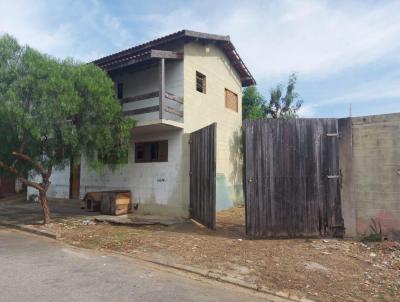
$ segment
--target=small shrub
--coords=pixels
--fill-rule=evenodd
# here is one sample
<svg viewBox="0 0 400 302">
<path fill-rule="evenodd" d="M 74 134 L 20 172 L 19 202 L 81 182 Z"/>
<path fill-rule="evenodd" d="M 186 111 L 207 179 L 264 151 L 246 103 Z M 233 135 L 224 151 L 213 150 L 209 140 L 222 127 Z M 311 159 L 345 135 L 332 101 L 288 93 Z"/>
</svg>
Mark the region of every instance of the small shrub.
<svg viewBox="0 0 400 302">
<path fill-rule="evenodd" d="M 365 235 L 362 239 L 363 242 L 379 242 L 383 240 L 384 238 L 382 231 L 381 225 L 379 221 L 378 222 L 372 218 L 371 219 L 370 230 L 370 234 L 369 235 Z"/>
</svg>

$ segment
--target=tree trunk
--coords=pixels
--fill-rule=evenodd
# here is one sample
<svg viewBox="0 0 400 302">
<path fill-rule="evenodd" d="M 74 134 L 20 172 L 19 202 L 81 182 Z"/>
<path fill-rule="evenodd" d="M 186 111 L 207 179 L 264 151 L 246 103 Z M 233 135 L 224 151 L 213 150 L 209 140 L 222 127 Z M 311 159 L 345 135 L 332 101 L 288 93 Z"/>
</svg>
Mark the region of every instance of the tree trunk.
<svg viewBox="0 0 400 302">
<path fill-rule="evenodd" d="M 39 191 L 39 197 L 41 205 L 43 209 L 44 217 L 44 224 L 48 224 L 50 221 L 50 211 L 48 206 L 48 202 L 46 194 L 46 192 Z"/>
</svg>

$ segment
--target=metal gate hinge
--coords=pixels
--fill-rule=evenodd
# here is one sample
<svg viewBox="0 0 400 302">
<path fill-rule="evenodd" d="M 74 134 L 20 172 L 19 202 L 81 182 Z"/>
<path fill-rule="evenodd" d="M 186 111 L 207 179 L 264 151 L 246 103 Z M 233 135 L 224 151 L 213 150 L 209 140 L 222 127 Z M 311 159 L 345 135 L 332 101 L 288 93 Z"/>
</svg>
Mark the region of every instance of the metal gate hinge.
<svg viewBox="0 0 400 302">
<path fill-rule="evenodd" d="M 340 178 L 340 175 L 328 175 L 327 178 L 330 179 L 335 179 Z"/>
</svg>

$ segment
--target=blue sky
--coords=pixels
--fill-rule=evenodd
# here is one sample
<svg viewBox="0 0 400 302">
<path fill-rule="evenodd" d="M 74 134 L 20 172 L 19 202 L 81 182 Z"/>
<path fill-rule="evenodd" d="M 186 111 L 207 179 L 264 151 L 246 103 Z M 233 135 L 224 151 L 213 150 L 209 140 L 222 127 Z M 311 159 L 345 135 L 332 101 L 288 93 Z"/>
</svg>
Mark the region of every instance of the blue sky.
<svg viewBox="0 0 400 302">
<path fill-rule="evenodd" d="M 39 1 L 0 0 L 0 33 L 7 32 L 17 37 L 20 43 L 28 44 L 42 51 L 61 58 L 68 56 L 84 61 L 88 61 L 185 28 L 200 31 L 229 35 L 243 59 L 256 79 L 260 90 L 267 96 L 270 88 L 281 82 L 286 82 L 290 73 L 297 72 L 299 80 L 297 89 L 304 101 L 301 115 L 305 117 L 337 117 L 348 116 L 351 103 L 353 116 L 400 112 L 400 1 L 298 1 L 294 0 L 260 1 L 96 1 Z"/>
</svg>

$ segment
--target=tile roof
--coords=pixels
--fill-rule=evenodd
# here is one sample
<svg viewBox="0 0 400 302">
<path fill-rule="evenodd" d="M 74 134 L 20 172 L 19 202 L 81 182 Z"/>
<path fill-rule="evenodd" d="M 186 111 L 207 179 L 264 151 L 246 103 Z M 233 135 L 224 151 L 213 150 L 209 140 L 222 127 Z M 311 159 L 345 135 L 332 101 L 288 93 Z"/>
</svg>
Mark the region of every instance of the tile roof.
<svg viewBox="0 0 400 302">
<path fill-rule="evenodd" d="M 255 80 L 239 55 L 231 41 L 229 36 L 216 35 L 188 30 L 182 30 L 171 34 L 127 49 L 104 57 L 91 62 L 106 70 L 111 65 L 129 60 L 140 61 L 148 58 L 150 50 L 162 47 L 168 43 L 178 41 L 182 41 L 185 43 L 195 40 L 200 40 L 213 42 L 222 49 L 239 74 L 243 87 L 257 84 Z"/>
</svg>

